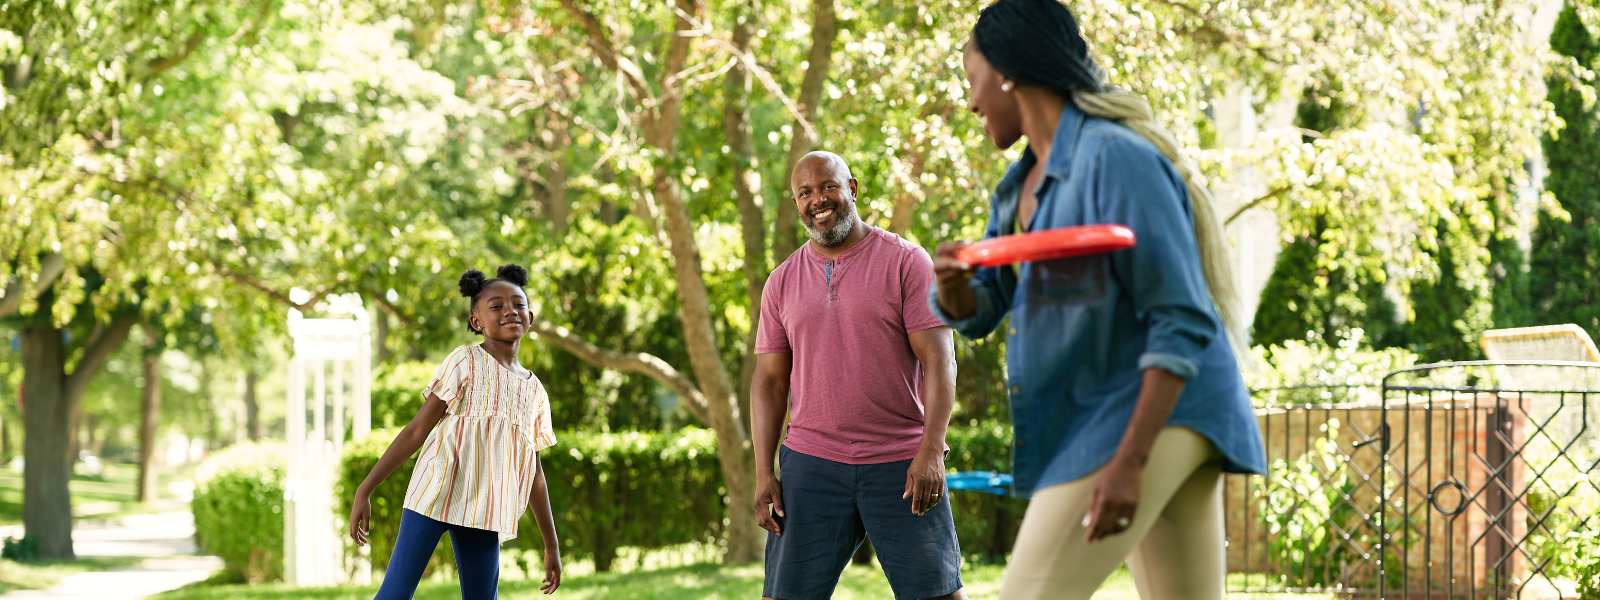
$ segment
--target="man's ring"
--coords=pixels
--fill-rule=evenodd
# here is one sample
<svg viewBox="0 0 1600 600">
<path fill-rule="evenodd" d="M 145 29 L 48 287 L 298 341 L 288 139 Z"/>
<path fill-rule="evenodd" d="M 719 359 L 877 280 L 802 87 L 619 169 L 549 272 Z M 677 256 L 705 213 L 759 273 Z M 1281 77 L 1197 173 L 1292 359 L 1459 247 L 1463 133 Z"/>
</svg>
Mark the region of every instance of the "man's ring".
<svg viewBox="0 0 1600 600">
<path fill-rule="evenodd" d="M 1125 517 L 1120 517 L 1115 522 L 1118 527 L 1122 529 L 1127 529 L 1130 525 L 1130 520 Z"/>
</svg>

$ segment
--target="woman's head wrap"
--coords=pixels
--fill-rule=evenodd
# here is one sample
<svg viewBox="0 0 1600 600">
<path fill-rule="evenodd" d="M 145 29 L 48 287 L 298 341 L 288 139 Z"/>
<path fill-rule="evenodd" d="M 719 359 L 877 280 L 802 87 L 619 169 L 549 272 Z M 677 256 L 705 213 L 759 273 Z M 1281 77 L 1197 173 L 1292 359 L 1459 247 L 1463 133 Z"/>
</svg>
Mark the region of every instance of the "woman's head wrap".
<svg viewBox="0 0 1600 600">
<path fill-rule="evenodd" d="M 1075 92 L 1103 93 L 1102 72 L 1089 55 L 1087 44 L 1081 35 L 1077 21 L 1065 6 L 1056 0 L 999 0 L 982 11 L 973 31 L 973 40 L 978 50 L 1000 74 L 1021 84 L 1040 87 L 1065 95 Z"/>
</svg>

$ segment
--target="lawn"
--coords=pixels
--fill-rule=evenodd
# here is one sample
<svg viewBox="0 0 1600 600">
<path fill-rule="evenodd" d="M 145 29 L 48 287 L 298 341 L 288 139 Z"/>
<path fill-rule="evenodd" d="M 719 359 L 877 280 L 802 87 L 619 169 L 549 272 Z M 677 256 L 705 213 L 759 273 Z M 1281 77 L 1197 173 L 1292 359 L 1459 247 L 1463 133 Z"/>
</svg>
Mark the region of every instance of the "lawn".
<svg viewBox="0 0 1600 600">
<path fill-rule="evenodd" d="M 627 599 L 646 598 L 669 600 L 759 598 L 763 573 L 760 565 L 724 566 L 706 563 L 701 564 L 627 573 L 595 573 L 567 578 L 556 597 L 571 600 Z M 301 598 L 327 600 L 366 600 L 373 596 L 376 586 L 309 589 L 289 588 L 281 585 L 240 585 L 206 586 L 198 585 L 153 597 L 159 600 L 285 600 Z M 880 569 L 875 566 L 852 566 L 844 572 L 835 599 L 872 599 L 893 597 Z M 974 599 L 998 597 L 1002 566 L 981 566 L 964 571 L 969 596 Z M 528 599 L 540 597 L 538 580 L 518 579 L 502 580 L 499 597 L 506 599 Z M 429 581 L 422 585 L 415 596 L 416 600 L 453 600 L 460 597 L 459 587 L 452 581 Z M 1132 583 L 1125 583 L 1131 595 Z"/>
<path fill-rule="evenodd" d="M 45 589 L 53 586 L 68 576 L 82 572 L 106 570 L 117 567 L 129 566 L 144 561 L 142 557 L 117 558 L 85 558 L 72 561 L 47 561 L 20 563 L 5 559 L 0 559 L 0 594 L 18 590 Z"/>
<path fill-rule="evenodd" d="M 75 473 L 69 484 L 75 516 L 82 517 L 107 518 L 139 512 L 144 507 L 136 501 L 138 468 L 134 464 L 106 464 L 102 475 L 98 477 L 87 476 L 80 471 Z M 21 522 L 23 474 L 0 465 L 0 526 L 15 525 Z M 172 481 L 189 478 L 187 473 L 158 473 L 158 496 L 167 496 L 167 485 Z"/>
<path fill-rule="evenodd" d="M 615 600 L 642 598 L 669 600 L 755 598 L 760 596 L 763 572 L 759 565 L 726 566 L 705 563 L 629 572 L 595 573 L 583 562 L 570 566 L 565 582 L 555 597 L 570 600 Z M 291 588 L 278 584 L 250 585 L 196 585 L 152 597 L 156 600 L 287 600 L 295 599 L 338 600 L 367 600 L 374 595 L 377 586 L 345 586 L 329 588 Z M 849 566 L 843 575 L 833 598 L 842 600 L 857 600 L 892 598 L 892 594 L 879 566 Z M 966 593 L 974 600 L 998 598 L 1004 567 L 1000 565 L 966 566 L 963 572 Z M 506 561 L 499 597 L 511 600 L 540 598 L 537 581 L 524 578 L 512 561 Z M 1095 596 L 1095 600 L 1138 600 L 1137 592 L 1126 570 L 1119 570 L 1108 579 Z M 435 577 L 420 586 L 415 596 L 416 600 L 453 600 L 461 596 L 457 584 L 446 577 Z M 1332 596 L 1256 595 L 1234 594 L 1233 598 L 1248 598 L 1252 600 L 1328 600 Z"/>
</svg>

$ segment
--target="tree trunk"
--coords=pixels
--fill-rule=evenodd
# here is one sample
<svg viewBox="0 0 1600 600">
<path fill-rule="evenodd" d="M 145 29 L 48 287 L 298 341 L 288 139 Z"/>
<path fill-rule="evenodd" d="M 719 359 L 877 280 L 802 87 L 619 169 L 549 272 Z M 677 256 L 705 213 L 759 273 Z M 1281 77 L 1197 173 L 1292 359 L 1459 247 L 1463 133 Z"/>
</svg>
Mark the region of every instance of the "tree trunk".
<svg viewBox="0 0 1600 600">
<path fill-rule="evenodd" d="M 212 392 L 212 383 L 213 373 L 210 362 L 204 355 L 199 358 L 200 374 L 198 391 L 202 404 L 205 408 L 206 438 L 204 447 L 207 452 L 217 449 L 221 444 L 219 410 Z"/>
<path fill-rule="evenodd" d="M 24 448 L 25 471 L 24 476 L 23 519 L 26 536 L 35 541 L 38 558 L 68 560 L 75 558 L 71 536 L 72 520 L 69 482 L 71 473 L 68 452 L 68 430 L 70 416 L 92 376 L 126 337 L 133 323 L 131 319 L 118 320 L 90 336 L 72 374 L 65 373 L 66 350 L 61 329 L 50 326 L 50 297 L 48 293 L 39 301 L 40 311 L 34 315 L 34 325 L 24 327 L 22 333 L 23 390 L 25 439 Z"/>
<path fill-rule="evenodd" d="M 821 93 L 829 71 L 833 44 L 839 31 L 835 15 L 834 0 L 813 0 L 813 19 L 807 69 L 803 79 L 798 102 L 803 115 L 814 127 L 819 125 Z M 801 242 L 798 210 L 793 204 L 790 178 L 794 164 L 802 157 L 813 150 L 818 140 L 812 138 L 796 120 L 792 128 L 792 137 L 784 170 L 785 176 L 776 215 L 774 229 L 774 260 L 781 263 L 797 250 Z"/>
<path fill-rule="evenodd" d="M 79 455 L 82 447 L 81 438 L 81 429 L 82 413 L 81 406 L 74 406 L 69 419 L 67 439 L 68 439 L 68 458 L 69 470 L 79 462 Z"/>
<path fill-rule="evenodd" d="M 766 255 L 765 221 L 760 193 L 761 183 L 755 159 L 748 111 L 746 103 L 750 85 L 748 67 L 740 60 L 727 74 L 724 83 L 725 104 L 723 123 L 733 169 L 733 185 L 741 221 L 749 320 L 750 324 L 746 355 L 741 366 L 737 391 L 741 415 L 749 415 L 750 391 L 755 365 L 755 343 L 760 321 L 762 293 L 769 271 Z M 748 52 L 759 9 L 754 0 L 742 8 L 732 34 L 733 45 L 740 52 Z"/>
<path fill-rule="evenodd" d="M 247 368 L 245 379 L 245 388 L 243 396 L 246 412 L 246 429 L 248 438 L 252 441 L 256 441 L 264 437 L 259 414 L 259 408 L 256 395 L 257 390 L 258 376 L 256 366 L 253 362 Z"/>
<path fill-rule="evenodd" d="M 640 106 L 636 113 L 646 146 L 656 149 L 650 192 L 664 218 L 669 239 L 685 340 L 698 385 L 707 403 L 708 423 L 717 434 L 719 463 L 723 471 L 729 513 L 728 542 L 725 560 L 734 563 L 759 561 L 763 556 L 763 535 L 746 505 L 754 496 L 755 478 L 749 434 L 739 410 L 739 400 L 718 349 L 698 248 L 689 214 L 677 186 L 678 172 L 671 170 L 682 95 L 674 75 L 683 71 L 695 25 L 689 18 L 700 13 L 697 0 L 676 0 L 675 31 L 664 60 L 664 72 L 668 74 L 660 97 L 655 97 L 648 82 L 626 73 L 601 21 L 571 0 L 562 0 L 563 7 L 582 23 L 602 63 L 626 78 Z"/>
<path fill-rule="evenodd" d="M 535 134 L 545 155 L 543 162 L 540 167 L 544 184 L 543 205 L 544 215 L 558 235 L 565 231 L 570 221 L 571 201 L 568 195 L 568 172 L 564 161 L 566 148 L 570 143 L 566 121 L 563 116 L 553 111 L 543 112 L 544 130 Z"/>
<path fill-rule="evenodd" d="M 895 196 L 888 231 L 904 237 L 910 229 L 915 212 L 915 207 L 926 195 L 922 187 L 921 178 L 925 170 L 927 154 L 925 149 L 920 146 L 911 150 L 911 167 L 907 182 L 910 186 L 893 186 Z"/>
<path fill-rule="evenodd" d="M 69 485 L 71 465 L 68 454 L 68 432 L 72 401 L 65 396 L 65 350 L 60 329 L 47 326 L 24 327 L 22 338 L 24 423 L 27 434 L 24 443 L 24 483 L 23 518 L 26 535 L 34 542 L 39 559 L 75 559 L 71 536 L 72 518 Z"/>
<path fill-rule="evenodd" d="M 154 465 L 160 396 L 160 344 L 155 335 L 147 326 L 143 368 L 144 386 L 142 390 L 138 494 L 138 502 L 149 503 L 156 499 L 157 487 Z"/>
<path fill-rule="evenodd" d="M 389 327 L 389 316 L 386 310 L 377 310 L 372 312 L 375 332 L 374 338 L 376 362 L 381 365 L 388 362 L 391 354 L 388 347 Z"/>
</svg>

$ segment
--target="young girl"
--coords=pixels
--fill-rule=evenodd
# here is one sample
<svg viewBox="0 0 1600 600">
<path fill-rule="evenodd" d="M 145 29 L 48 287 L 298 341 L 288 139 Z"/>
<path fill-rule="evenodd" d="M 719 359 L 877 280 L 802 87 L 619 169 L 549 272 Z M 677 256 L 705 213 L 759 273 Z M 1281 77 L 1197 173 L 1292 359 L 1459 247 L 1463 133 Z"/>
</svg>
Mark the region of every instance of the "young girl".
<svg viewBox="0 0 1600 600">
<path fill-rule="evenodd" d="M 517 536 L 517 521 L 525 507 L 531 507 L 544 542 L 545 577 L 540 590 L 549 595 L 560 586 L 561 566 L 557 537 L 538 451 L 555 444 L 547 395 L 539 380 L 517 362 L 517 350 L 530 322 L 525 291 L 527 272 L 521 265 L 501 265 L 495 278 L 486 280 L 482 272 L 470 269 L 458 280 L 461 294 L 471 299 L 468 327 L 485 338 L 482 344 L 458 347 L 449 355 L 425 390 L 425 404 L 394 440 L 356 492 L 349 523 L 351 538 L 364 546 L 371 519 L 370 492 L 411 455 L 422 448 L 407 493 L 393 555 L 375 600 L 403 600 L 411 598 L 442 533 L 451 535 L 464 600 L 496 599 L 499 573 L 499 545 Z"/>
</svg>

